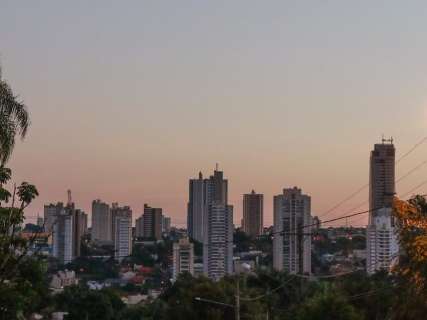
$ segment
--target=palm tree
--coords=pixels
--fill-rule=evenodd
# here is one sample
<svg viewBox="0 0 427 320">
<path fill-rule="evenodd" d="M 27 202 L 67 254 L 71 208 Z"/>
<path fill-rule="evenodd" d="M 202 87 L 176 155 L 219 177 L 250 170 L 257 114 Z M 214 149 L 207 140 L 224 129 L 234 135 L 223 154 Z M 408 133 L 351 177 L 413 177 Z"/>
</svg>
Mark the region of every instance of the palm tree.
<svg viewBox="0 0 427 320">
<path fill-rule="evenodd" d="M 9 160 L 15 144 L 15 138 L 18 134 L 23 139 L 27 132 L 30 122 L 27 108 L 23 103 L 18 101 L 7 82 L 1 79 L 1 68 L 0 71 L 0 167 L 3 167 L 5 163 Z"/>
</svg>

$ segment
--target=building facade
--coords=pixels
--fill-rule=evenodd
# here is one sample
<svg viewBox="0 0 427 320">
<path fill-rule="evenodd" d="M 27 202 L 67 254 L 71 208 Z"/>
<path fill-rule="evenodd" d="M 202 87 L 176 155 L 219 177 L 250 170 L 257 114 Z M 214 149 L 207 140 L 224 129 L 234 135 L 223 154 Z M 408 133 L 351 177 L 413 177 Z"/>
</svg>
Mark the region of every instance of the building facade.
<svg viewBox="0 0 427 320">
<path fill-rule="evenodd" d="M 115 225 L 114 245 L 115 259 L 119 261 L 127 257 L 131 254 L 132 250 L 132 216 L 127 214 L 123 215 L 115 215 L 114 219 L 115 219 L 114 225 Z"/>
<path fill-rule="evenodd" d="M 190 273 L 188 274 L 194 275 L 194 244 L 190 242 L 188 238 L 183 238 L 173 245 L 173 280 L 176 281 L 179 275 L 185 272 Z"/>
<path fill-rule="evenodd" d="M 161 208 L 153 208 L 144 203 L 144 212 L 142 216 L 142 220 L 141 224 L 142 230 L 142 236 L 145 238 L 151 238 L 157 240 L 162 240 L 162 221 L 163 217 Z"/>
<path fill-rule="evenodd" d="M 255 238 L 263 234 L 263 194 L 257 194 L 254 190 L 249 194 L 243 194 L 243 213 L 242 228 L 245 233 L 251 237 Z"/>
<path fill-rule="evenodd" d="M 228 181 L 223 176 L 223 172 L 216 169 L 213 174 L 206 182 L 205 194 L 206 204 L 203 231 L 203 257 L 204 273 L 210 278 L 214 280 L 218 280 L 228 274 L 232 274 L 233 270 L 233 233 L 234 229 L 233 220 L 233 207 L 228 204 Z"/>
<path fill-rule="evenodd" d="M 58 216 L 64 208 L 64 204 L 61 202 L 56 203 L 58 204 L 49 204 L 44 206 L 44 231 L 50 233 L 53 231 L 53 227 L 56 219 L 56 216 Z"/>
<path fill-rule="evenodd" d="M 58 259 L 61 264 L 66 264 L 72 262 L 75 256 L 75 245 L 76 241 L 74 239 L 76 238 L 74 225 L 75 221 L 74 215 L 68 209 L 64 208 L 55 218 L 55 222 L 53 225 L 53 256 Z"/>
<path fill-rule="evenodd" d="M 311 274 L 311 227 L 306 227 L 312 224 L 311 209 L 311 197 L 302 193 L 301 189 L 294 187 L 295 188 L 284 189 L 282 194 L 274 197 L 274 228 L 273 251 L 273 268 L 279 271 L 286 271 L 292 274 Z"/>
<path fill-rule="evenodd" d="M 203 231 L 204 221 L 206 214 L 206 188 L 207 180 L 202 178 L 204 177 L 200 171 L 198 179 L 190 179 L 189 184 L 189 199 L 187 209 L 187 230 L 189 237 L 199 242 L 203 242 Z"/>
<path fill-rule="evenodd" d="M 93 241 L 110 242 L 112 241 L 112 225 L 113 227 L 112 218 L 112 214 L 109 204 L 105 203 L 98 199 L 92 202 L 92 217 L 91 238 Z"/>
<path fill-rule="evenodd" d="M 130 207 L 129 206 L 125 206 L 121 207 L 118 203 L 113 203 L 111 207 L 111 220 L 112 224 L 111 229 L 111 241 L 115 244 L 116 226 L 117 217 L 121 217 L 130 218 L 131 223 L 132 221 L 132 211 Z"/>
<path fill-rule="evenodd" d="M 388 270 L 392 265 L 398 261 L 398 255 L 399 249 L 397 233 L 395 226 L 392 208 L 395 191 L 395 149 L 392 139 L 388 140 L 383 139 L 381 144 L 375 144 L 370 156 L 369 206 L 370 210 L 367 231 L 367 272 L 371 274 L 383 269 Z"/>
</svg>

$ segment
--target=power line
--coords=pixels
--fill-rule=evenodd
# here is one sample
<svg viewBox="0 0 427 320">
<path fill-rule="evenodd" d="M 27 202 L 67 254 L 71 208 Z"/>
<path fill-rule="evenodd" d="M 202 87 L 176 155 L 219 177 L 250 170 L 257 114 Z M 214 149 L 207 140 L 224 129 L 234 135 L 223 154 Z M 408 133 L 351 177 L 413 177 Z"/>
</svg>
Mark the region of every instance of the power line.
<svg viewBox="0 0 427 320">
<path fill-rule="evenodd" d="M 327 216 L 329 214 L 346 202 L 354 197 L 360 193 L 364 190 L 369 186 L 369 183 L 364 185 L 348 196 L 329 209 L 319 216 L 319 218 Z M 414 151 L 421 145 L 427 141 L 427 136 L 425 136 L 410 149 L 395 161 L 395 165 L 399 164 L 400 162 L 408 156 Z M 427 164 L 427 159 L 426 162 Z"/>
</svg>

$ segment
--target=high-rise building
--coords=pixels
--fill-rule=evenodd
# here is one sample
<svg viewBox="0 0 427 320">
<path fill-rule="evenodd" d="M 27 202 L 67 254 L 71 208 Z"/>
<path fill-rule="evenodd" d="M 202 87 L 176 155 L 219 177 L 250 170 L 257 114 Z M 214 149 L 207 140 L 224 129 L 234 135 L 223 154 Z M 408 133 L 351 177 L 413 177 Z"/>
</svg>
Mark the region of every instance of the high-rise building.
<svg viewBox="0 0 427 320">
<path fill-rule="evenodd" d="M 91 238 L 93 241 L 97 241 L 108 242 L 112 241 L 112 225 L 113 227 L 112 219 L 112 215 L 109 204 L 105 203 L 98 199 L 92 202 L 92 219 Z"/>
<path fill-rule="evenodd" d="M 263 194 L 256 194 L 254 190 L 249 194 L 243 194 L 243 214 L 242 227 L 244 232 L 248 235 L 254 238 L 262 235 L 263 231 Z"/>
<path fill-rule="evenodd" d="M 389 269 L 398 259 L 397 255 L 399 251 L 398 240 L 394 223 L 394 219 L 392 210 L 393 200 L 395 193 L 395 148 L 393 144 L 393 139 L 388 140 L 383 139 L 381 144 L 375 144 L 370 157 L 369 209 L 370 207 L 369 221 L 367 229 L 367 272 L 372 274 L 381 269 Z"/>
<path fill-rule="evenodd" d="M 118 203 L 113 203 L 111 209 L 111 220 L 112 224 L 111 229 L 111 239 L 113 243 L 115 243 L 116 227 L 116 217 L 125 217 L 130 218 L 131 223 L 132 221 L 132 211 L 130 207 L 126 206 L 120 207 Z"/>
<path fill-rule="evenodd" d="M 188 238 L 181 238 L 178 242 L 173 244 L 173 279 L 175 282 L 180 274 L 186 272 L 194 276 L 194 244 L 190 242 Z"/>
<path fill-rule="evenodd" d="M 145 238 L 151 238 L 157 240 L 162 240 L 162 208 L 153 208 L 144 203 L 144 212 L 142 216 L 142 236 Z"/>
<path fill-rule="evenodd" d="M 72 213 L 67 209 L 63 208 L 59 214 L 55 216 L 55 222 L 53 225 L 53 256 L 57 258 L 62 264 L 66 264 L 71 262 L 74 258 L 75 248 L 74 250 L 75 243 L 74 239 L 75 239 L 74 217 Z"/>
<path fill-rule="evenodd" d="M 162 233 L 169 233 L 171 228 L 171 218 L 163 215 L 162 218 Z"/>
<path fill-rule="evenodd" d="M 73 242 L 74 240 L 73 249 L 73 256 L 75 257 L 79 257 L 81 253 L 81 240 L 87 229 L 87 216 L 82 210 L 74 208 L 74 204 L 73 204 L 66 206 L 69 211 L 73 216 Z"/>
<path fill-rule="evenodd" d="M 374 148 L 371 152 L 370 160 L 369 205 L 371 213 L 370 218 L 376 215 L 378 209 L 387 208 L 392 208 L 393 198 L 395 194 L 395 149 L 392 139 L 388 140 L 383 139 L 382 144 L 375 144 Z"/>
<path fill-rule="evenodd" d="M 135 236 L 138 238 L 143 238 L 144 236 L 144 226 L 143 221 L 144 223 L 143 215 L 143 213 L 140 217 L 135 220 Z"/>
<path fill-rule="evenodd" d="M 74 204 L 71 199 L 71 192 L 69 189 L 68 194 L 68 202 L 65 208 L 61 202 L 56 205 L 51 205 L 45 206 L 45 214 L 46 212 L 46 208 L 51 209 L 56 208 L 57 212 L 53 219 L 52 229 L 53 247 L 53 256 L 59 259 L 60 262 L 64 264 L 71 262 L 76 257 L 80 256 L 81 240 L 87 226 L 87 215 L 82 210 L 76 209 Z M 51 218 L 50 211 L 46 218 Z"/>
<path fill-rule="evenodd" d="M 124 258 L 129 256 L 132 251 L 132 216 L 127 214 L 122 215 L 114 215 L 115 234 L 114 237 L 115 259 L 120 261 Z"/>
<path fill-rule="evenodd" d="M 64 208 L 64 204 L 61 202 L 56 203 L 58 204 L 53 204 L 45 205 L 44 208 L 44 231 L 50 233 L 53 231 L 53 226 L 55 222 L 56 218 L 61 212 Z"/>
<path fill-rule="evenodd" d="M 204 272 L 210 279 L 218 280 L 228 274 L 233 273 L 233 207 L 228 204 L 228 181 L 223 178 L 223 172 L 216 169 L 213 174 L 206 182 L 205 195 L 206 203 L 203 231 L 203 247 L 204 245 L 203 256 Z"/>
<path fill-rule="evenodd" d="M 295 188 L 284 189 L 282 194 L 274 197 L 274 228 L 273 251 L 273 267 L 279 271 L 286 271 L 291 274 L 311 274 L 311 237 L 310 233 L 311 229 L 308 225 L 312 224 L 311 209 L 311 197 L 302 193 L 301 189 L 294 187 Z"/>
<path fill-rule="evenodd" d="M 189 184 L 189 199 L 187 211 L 187 231 L 189 236 L 199 242 L 203 242 L 203 233 L 204 219 L 206 215 L 206 188 L 207 180 L 202 178 L 204 177 L 200 171 L 198 179 L 190 179 Z"/>
</svg>

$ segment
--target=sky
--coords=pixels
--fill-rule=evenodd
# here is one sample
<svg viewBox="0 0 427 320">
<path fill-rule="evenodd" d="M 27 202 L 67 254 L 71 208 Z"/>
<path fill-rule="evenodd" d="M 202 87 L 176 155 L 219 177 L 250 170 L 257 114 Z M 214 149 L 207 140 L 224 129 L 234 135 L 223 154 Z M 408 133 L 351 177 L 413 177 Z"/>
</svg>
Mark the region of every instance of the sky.
<svg viewBox="0 0 427 320">
<path fill-rule="evenodd" d="M 427 44 L 425 37 L 427 1 L 186 1 L 36 1 L 4 0 L 0 2 L 0 59 L 4 77 L 29 108 L 32 124 L 26 139 L 18 142 L 10 162 L 16 182 L 29 181 L 38 187 L 41 196 L 26 211 L 29 221 L 43 211 L 43 204 L 66 200 L 66 190 L 71 188 L 76 205 L 90 213 L 91 201 L 98 198 L 131 206 L 136 218 L 142 213 L 144 203 L 163 209 L 174 225 L 185 226 L 189 178 L 197 176 L 199 171 L 210 176 L 217 162 L 229 181 L 229 202 L 234 205 L 234 221 L 239 225 L 242 214 L 242 195 L 254 189 L 265 196 L 265 225 L 271 225 L 273 195 L 280 194 L 283 188 L 297 186 L 312 197 L 312 212 L 322 217 L 327 210 L 368 182 L 370 149 L 384 136 L 394 136 L 398 157 L 427 135 Z M 400 176 L 427 159 L 427 143 L 420 146 L 397 166 L 395 175 Z M 402 195 L 427 179 L 427 164 L 397 184 L 398 194 Z M 326 217 L 334 218 L 367 200 L 369 190 L 365 190 Z M 367 216 L 350 219 L 349 224 L 364 225 Z M 426 184 L 416 191 L 427 191 Z"/>
</svg>

